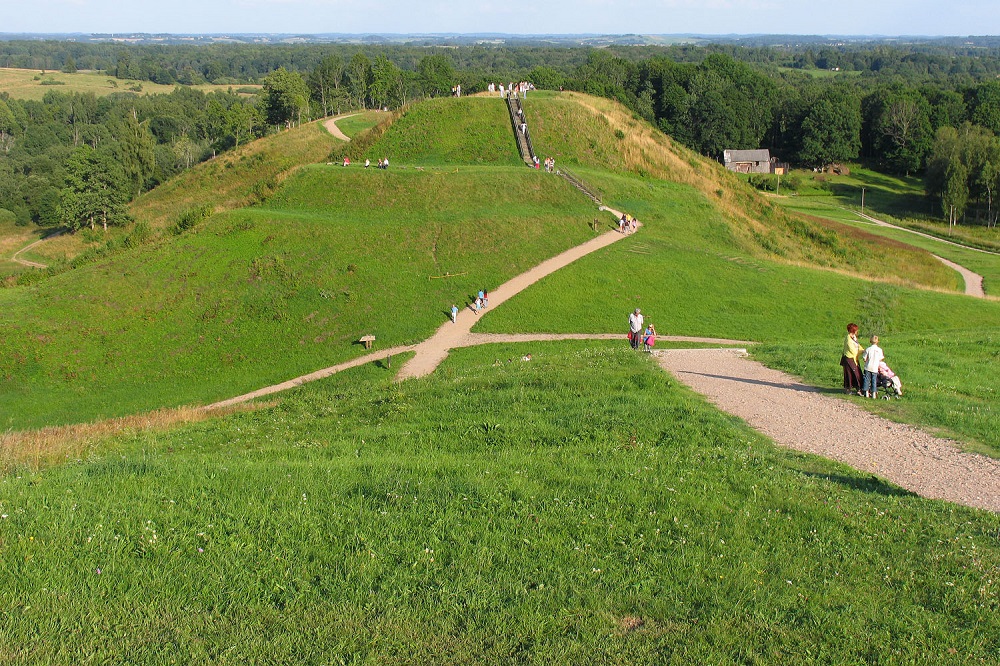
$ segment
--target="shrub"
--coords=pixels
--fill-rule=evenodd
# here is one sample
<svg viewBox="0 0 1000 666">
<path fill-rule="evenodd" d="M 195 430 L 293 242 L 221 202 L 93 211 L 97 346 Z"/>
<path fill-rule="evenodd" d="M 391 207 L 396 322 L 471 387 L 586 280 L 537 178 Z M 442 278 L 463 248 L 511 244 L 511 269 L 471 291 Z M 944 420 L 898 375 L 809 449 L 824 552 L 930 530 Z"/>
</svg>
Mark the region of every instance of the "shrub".
<svg viewBox="0 0 1000 666">
<path fill-rule="evenodd" d="M 211 205 L 205 204 L 189 209 L 180 215 L 173 229 L 175 234 L 179 234 L 191 229 L 212 215 L 214 211 Z"/>
<path fill-rule="evenodd" d="M 144 244 L 150 240 L 152 236 L 152 232 L 148 223 L 144 221 L 140 221 L 135 226 L 132 231 L 123 241 L 123 245 L 127 248 L 133 248 Z"/>
</svg>

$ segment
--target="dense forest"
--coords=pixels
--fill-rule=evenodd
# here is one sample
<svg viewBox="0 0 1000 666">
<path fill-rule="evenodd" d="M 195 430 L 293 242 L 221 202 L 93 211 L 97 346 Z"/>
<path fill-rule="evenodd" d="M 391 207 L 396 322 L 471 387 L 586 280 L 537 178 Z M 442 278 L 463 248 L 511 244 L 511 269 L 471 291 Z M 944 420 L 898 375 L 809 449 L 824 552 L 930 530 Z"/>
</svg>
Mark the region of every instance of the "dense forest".
<svg viewBox="0 0 1000 666">
<path fill-rule="evenodd" d="M 723 150 L 765 147 L 793 165 L 816 168 L 857 159 L 885 172 L 923 175 L 929 196 L 945 215 L 975 209 L 977 218 L 995 219 L 993 199 L 1000 180 L 1000 49 L 946 42 L 923 45 L 848 44 L 758 45 L 723 43 L 701 46 L 615 46 L 608 48 L 368 45 L 217 45 L 167 46 L 75 43 L 64 41 L 0 41 L 0 65 L 61 71 L 98 70 L 116 79 L 178 84 L 173 93 L 143 96 L 121 91 L 106 97 L 49 91 L 41 101 L 16 100 L 0 92 L 0 215 L 11 216 L 20 224 L 63 225 L 74 228 L 127 222 L 126 204 L 135 196 L 194 164 L 258 136 L 311 119 L 358 108 L 399 107 L 421 97 L 447 95 L 458 82 L 468 93 L 484 90 L 490 81 L 531 80 L 538 88 L 579 90 L 620 100 L 636 113 L 698 152 L 719 160 Z M 230 91 L 205 94 L 183 86 L 205 82 L 233 85 Z M 248 96 L 240 84 L 263 84 L 259 94 Z"/>
</svg>

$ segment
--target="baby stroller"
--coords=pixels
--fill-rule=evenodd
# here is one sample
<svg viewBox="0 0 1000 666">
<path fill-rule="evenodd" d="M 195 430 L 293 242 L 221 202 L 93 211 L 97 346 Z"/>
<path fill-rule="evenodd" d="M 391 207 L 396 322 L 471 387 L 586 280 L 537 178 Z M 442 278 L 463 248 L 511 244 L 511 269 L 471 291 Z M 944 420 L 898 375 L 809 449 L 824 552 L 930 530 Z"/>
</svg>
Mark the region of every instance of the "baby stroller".
<svg viewBox="0 0 1000 666">
<path fill-rule="evenodd" d="M 882 398 L 889 401 L 893 398 L 900 398 L 902 394 L 901 380 L 884 362 L 880 362 L 878 370 L 876 384 L 877 390 L 882 392 Z"/>
</svg>

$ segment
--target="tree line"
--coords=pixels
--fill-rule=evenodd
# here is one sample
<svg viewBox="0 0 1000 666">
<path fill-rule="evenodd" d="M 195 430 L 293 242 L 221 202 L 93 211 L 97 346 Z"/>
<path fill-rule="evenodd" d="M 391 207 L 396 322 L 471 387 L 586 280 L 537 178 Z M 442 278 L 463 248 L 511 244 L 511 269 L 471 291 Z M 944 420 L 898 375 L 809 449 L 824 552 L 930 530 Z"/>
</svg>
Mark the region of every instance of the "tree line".
<svg viewBox="0 0 1000 666">
<path fill-rule="evenodd" d="M 49 90 L 41 101 L 19 100 L 0 94 L 0 208 L 10 212 L 18 224 L 64 225 L 71 229 L 127 223 L 127 204 L 135 197 L 205 158 L 262 134 L 265 124 L 255 101 L 230 92 L 204 93 L 180 86 L 168 95 L 140 96 L 121 92 L 104 97 L 80 93 L 66 94 Z"/>
<path fill-rule="evenodd" d="M 805 168 L 822 168 L 838 162 L 862 161 L 881 171 L 901 175 L 923 175 L 928 196 L 945 214 L 962 216 L 971 205 L 977 218 L 995 223 L 993 196 L 997 189 L 1000 158 L 1000 80 L 975 81 L 961 77 L 941 80 L 928 78 L 915 82 L 899 76 L 855 76 L 840 74 L 822 77 L 754 66 L 721 53 L 712 53 L 698 63 L 682 63 L 658 56 L 635 62 L 608 51 L 595 51 L 573 74 L 561 81 L 566 87 L 617 99 L 682 143 L 704 155 L 720 160 L 725 149 L 768 148 L 782 160 Z"/>
<path fill-rule="evenodd" d="M 983 74 L 1000 70 L 1000 59 L 990 47 L 977 60 L 952 46 L 952 72 L 943 76 L 942 53 L 884 47 L 806 50 L 729 44 L 666 47 L 546 48 L 359 46 L 355 45 L 148 47 L 58 42 L 0 42 L 0 58 L 12 64 L 43 59 L 45 65 L 104 67 L 115 77 L 156 79 L 156 70 L 168 70 L 173 80 L 256 81 L 264 87 L 254 98 L 230 92 L 202 93 L 180 86 L 168 95 L 139 96 L 123 92 L 104 97 L 50 91 L 40 102 L 0 98 L 0 209 L 8 209 L 20 223 L 65 224 L 71 228 L 126 221 L 125 206 L 131 198 L 204 159 L 252 139 L 312 119 L 360 108 L 398 108 L 417 98 L 447 95 L 457 82 L 469 93 L 484 90 L 490 81 L 531 80 L 538 88 L 578 90 L 619 100 L 678 141 L 717 160 L 724 150 L 766 147 L 783 160 L 808 168 L 861 159 L 886 172 L 924 175 L 928 193 L 948 216 L 971 207 L 991 221 L 1000 160 L 996 137 L 1000 130 L 1000 82 Z M 818 65 L 837 62 L 860 73 L 830 72 L 818 77 Z"/>
</svg>

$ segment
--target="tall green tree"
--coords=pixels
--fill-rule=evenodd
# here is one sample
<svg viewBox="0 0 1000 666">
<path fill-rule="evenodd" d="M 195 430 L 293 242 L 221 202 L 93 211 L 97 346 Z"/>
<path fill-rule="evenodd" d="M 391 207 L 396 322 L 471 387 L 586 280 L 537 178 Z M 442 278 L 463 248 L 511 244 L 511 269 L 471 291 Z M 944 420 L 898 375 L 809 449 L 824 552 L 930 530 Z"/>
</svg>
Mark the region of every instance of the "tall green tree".
<svg viewBox="0 0 1000 666">
<path fill-rule="evenodd" d="M 232 105 L 226 112 L 226 125 L 229 132 L 234 138 L 236 147 L 239 147 L 240 143 L 248 141 L 254 137 L 256 128 L 263 122 L 259 110 L 251 104 L 238 102 Z"/>
<path fill-rule="evenodd" d="M 362 52 L 358 52 L 350 60 L 347 67 L 347 73 L 348 85 L 351 95 L 359 108 L 368 108 L 372 75 L 372 64 L 369 58 Z"/>
<path fill-rule="evenodd" d="M 417 67 L 419 84 L 424 94 L 431 97 L 435 97 L 450 94 L 451 87 L 455 85 L 456 79 L 455 70 L 451 60 L 445 55 L 436 54 L 424 56 L 419 62 Z"/>
<path fill-rule="evenodd" d="M 1000 134 L 1000 81 L 991 81 L 979 85 L 973 92 L 971 104 L 971 119 L 973 123 L 985 127 L 995 134 Z"/>
<path fill-rule="evenodd" d="M 0 99 L 0 149 L 4 154 L 8 154 L 13 143 L 14 131 L 18 126 L 13 113 L 3 99 Z"/>
<path fill-rule="evenodd" d="M 117 144 L 116 155 L 128 184 L 130 200 L 145 190 L 155 169 L 155 140 L 149 130 L 147 121 L 139 122 L 137 111 L 133 107 L 113 131 Z"/>
<path fill-rule="evenodd" d="M 832 87 L 823 92 L 812 106 L 802 123 L 801 130 L 801 147 L 798 160 L 805 164 L 818 167 L 824 167 L 833 163 L 856 159 L 860 150 L 861 112 L 859 99 L 852 93 L 844 88 Z"/>
<path fill-rule="evenodd" d="M 370 95 L 373 105 L 379 108 L 386 107 L 396 107 L 402 105 L 405 100 L 399 96 L 404 89 L 402 71 L 384 55 L 379 55 L 374 62 L 372 69 L 372 77 Z"/>
<path fill-rule="evenodd" d="M 879 95 L 872 103 L 870 127 L 873 155 L 880 166 L 890 172 L 907 175 L 921 169 L 931 148 L 932 136 L 928 102 L 917 91 L 896 89 Z"/>
<path fill-rule="evenodd" d="M 74 231 L 86 227 L 93 229 L 99 222 L 106 231 L 109 225 L 121 224 L 128 221 L 127 205 L 129 200 L 129 184 L 124 171 L 116 158 L 108 152 L 95 150 L 86 144 L 74 150 L 66 164 L 66 186 L 60 194 L 59 212 L 62 223 Z"/>
<path fill-rule="evenodd" d="M 301 123 L 303 113 L 308 113 L 310 95 L 309 90 L 301 75 L 297 72 L 289 72 L 282 67 L 274 71 L 265 78 L 261 95 L 262 106 L 267 122 L 276 125 L 283 125 L 288 128 L 297 123 Z"/>
<path fill-rule="evenodd" d="M 323 111 L 324 116 L 330 115 L 332 110 L 336 108 L 336 103 L 341 100 L 340 90 L 343 80 L 345 67 L 343 57 L 338 54 L 330 54 L 323 58 L 320 62 L 311 72 L 308 78 L 308 83 L 313 99 L 319 103 Z"/>
<path fill-rule="evenodd" d="M 964 213 L 969 198 L 968 177 L 968 170 L 959 158 L 954 157 L 946 164 L 944 174 L 944 190 L 942 194 L 942 213 L 953 221 L 957 221 Z"/>
</svg>

